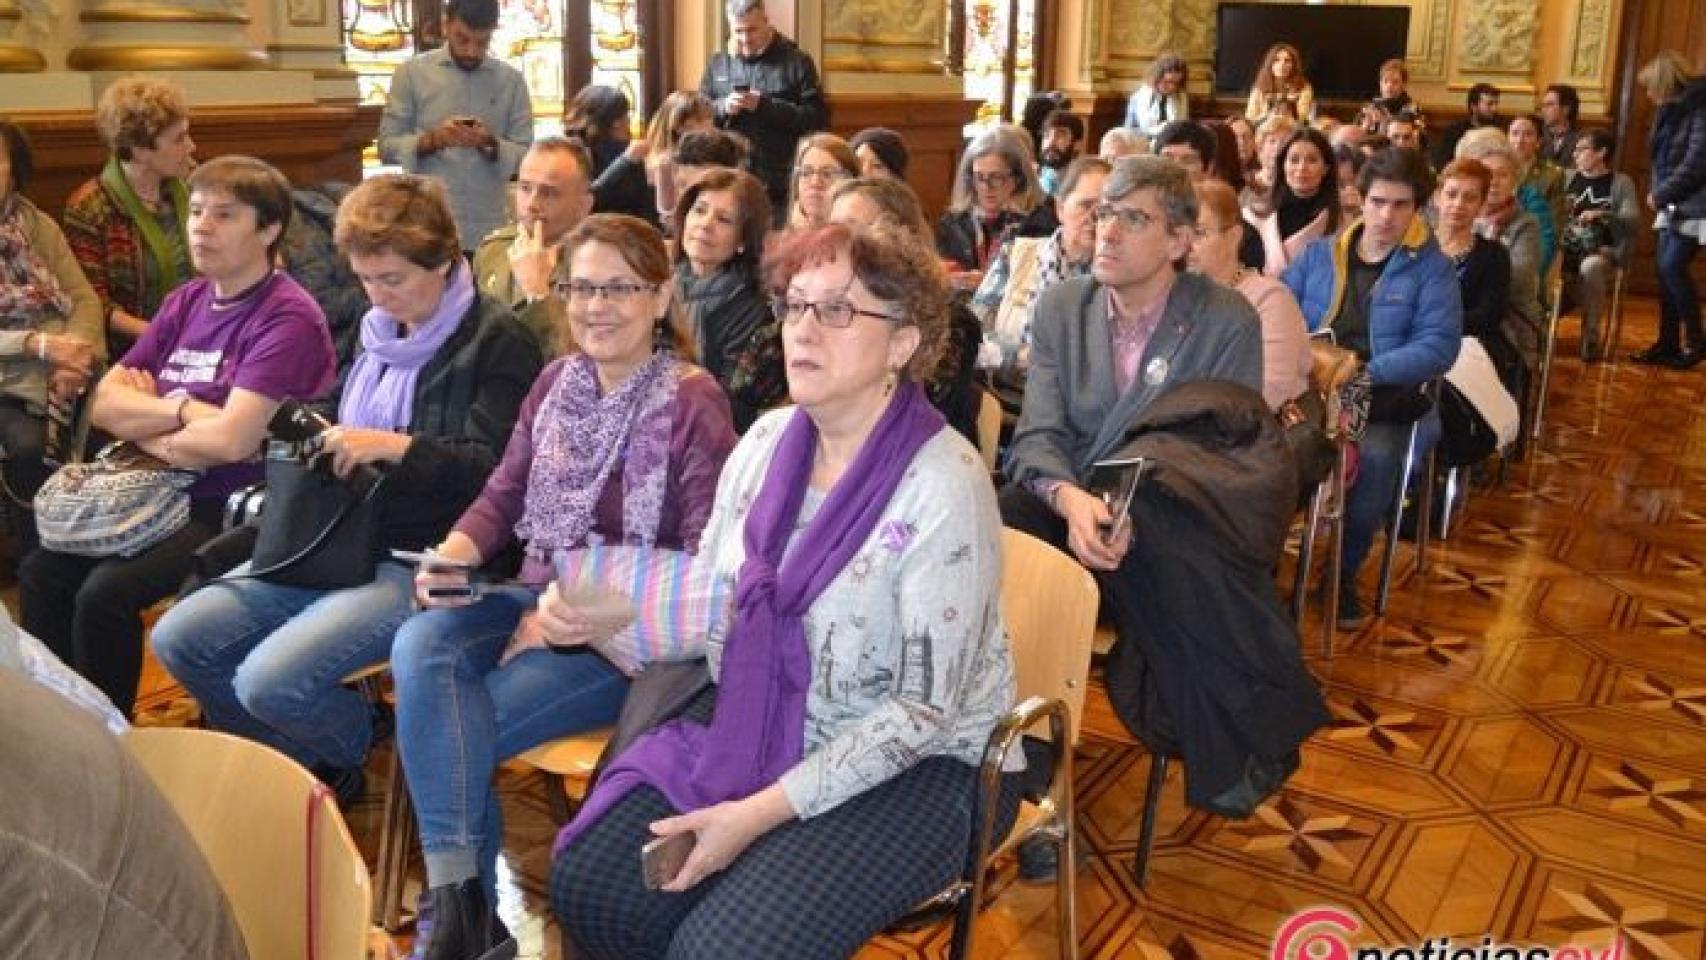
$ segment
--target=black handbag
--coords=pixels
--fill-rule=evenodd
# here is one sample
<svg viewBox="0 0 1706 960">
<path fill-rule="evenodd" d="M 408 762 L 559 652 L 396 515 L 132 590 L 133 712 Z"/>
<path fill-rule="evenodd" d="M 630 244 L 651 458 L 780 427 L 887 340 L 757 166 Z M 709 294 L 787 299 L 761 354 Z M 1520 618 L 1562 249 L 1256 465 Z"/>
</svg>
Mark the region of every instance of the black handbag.
<svg viewBox="0 0 1706 960">
<path fill-rule="evenodd" d="M 266 466 L 266 498 L 251 563 L 251 576 L 276 584 L 331 590 L 370 583 L 383 551 L 378 495 L 385 475 L 371 469 L 353 471 L 348 478 L 337 478 L 330 470 L 329 458 L 304 462 L 297 457 L 269 457 Z"/>
</svg>

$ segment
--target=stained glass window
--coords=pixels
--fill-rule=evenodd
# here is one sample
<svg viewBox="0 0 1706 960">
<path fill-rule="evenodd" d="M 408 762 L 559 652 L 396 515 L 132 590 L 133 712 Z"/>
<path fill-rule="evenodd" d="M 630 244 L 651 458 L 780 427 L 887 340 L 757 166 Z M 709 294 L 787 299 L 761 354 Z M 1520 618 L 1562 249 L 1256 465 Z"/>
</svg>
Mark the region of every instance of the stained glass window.
<svg viewBox="0 0 1706 960">
<path fill-rule="evenodd" d="M 1035 46 L 1036 0 L 950 0 L 966 4 L 966 25 L 964 83 L 966 96 L 982 102 L 969 134 L 1003 121 L 1016 121 L 1021 108 L 1035 86 Z M 1013 98 L 1010 103 L 1004 100 L 1004 74 L 1009 32 L 1009 18 L 1015 16 L 1018 23 L 1016 53 L 1014 60 Z"/>
<path fill-rule="evenodd" d="M 536 138 L 560 133 L 563 108 L 572 91 L 565 91 L 564 46 L 565 0 L 499 0 L 500 14 L 489 54 L 515 66 L 523 75 L 531 95 Z M 417 52 L 410 20 L 411 0 L 344 0 L 345 61 L 357 75 L 358 87 L 363 103 L 384 104 L 394 68 Z M 636 122 L 645 116 L 646 105 L 641 102 L 641 66 L 643 44 L 633 0 L 567 0 L 590 3 L 591 32 L 587 40 L 592 66 L 592 82 L 621 88 L 633 105 Z M 377 165 L 376 150 L 370 147 L 366 160 L 369 166 Z"/>
</svg>

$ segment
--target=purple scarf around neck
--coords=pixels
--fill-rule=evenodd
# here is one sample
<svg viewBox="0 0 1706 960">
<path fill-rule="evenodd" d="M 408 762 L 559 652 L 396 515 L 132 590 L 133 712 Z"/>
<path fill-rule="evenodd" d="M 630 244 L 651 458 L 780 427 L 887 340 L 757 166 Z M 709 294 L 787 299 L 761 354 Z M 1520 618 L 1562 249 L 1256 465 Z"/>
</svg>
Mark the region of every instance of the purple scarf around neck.
<svg viewBox="0 0 1706 960">
<path fill-rule="evenodd" d="M 515 529 L 530 556 L 547 562 L 557 550 L 583 548 L 592 537 L 598 505 L 613 474 L 621 475 L 623 544 L 651 546 L 656 541 L 667 490 L 670 447 L 678 388 L 685 369 L 671 351 L 656 351 L 610 392 L 601 392 L 595 363 L 582 353 L 563 360 L 560 374 L 535 414 L 532 434 L 533 450 L 523 514 Z"/>
<path fill-rule="evenodd" d="M 402 431 L 410 426 L 416 384 L 421 370 L 456 331 L 475 299 L 471 270 L 458 259 L 450 274 L 433 314 L 409 336 L 400 336 L 401 325 L 391 313 L 375 305 L 363 317 L 360 337 L 362 350 L 347 376 L 338 411 L 339 422 L 347 426 Z"/>
<path fill-rule="evenodd" d="M 677 812 L 685 812 L 752 795 L 774 783 L 804 757 L 805 706 L 811 668 L 802 617 L 870 537 L 920 448 L 943 429 L 945 422 L 916 383 L 903 383 L 858 453 L 789 553 L 788 544 L 806 495 L 818 441 L 817 427 L 805 412 L 798 409 L 784 429 L 743 528 L 746 558 L 737 578 L 735 620 L 723 652 L 716 707 L 709 727 L 684 720 L 673 721 L 642 737 L 608 767 L 572 821 L 561 831 L 553 847 L 554 857 L 632 789 L 643 784 L 659 790 Z M 707 556 L 716 545 L 700 545 Z"/>
</svg>

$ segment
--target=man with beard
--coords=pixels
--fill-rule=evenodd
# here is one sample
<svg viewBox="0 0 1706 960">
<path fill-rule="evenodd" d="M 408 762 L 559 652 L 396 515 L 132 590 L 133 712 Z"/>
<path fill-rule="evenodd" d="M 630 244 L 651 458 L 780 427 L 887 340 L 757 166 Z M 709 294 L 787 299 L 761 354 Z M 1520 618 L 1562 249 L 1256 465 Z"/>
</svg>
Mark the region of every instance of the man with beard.
<svg viewBox="0 0 1706 960">
<path fill-rule="evenodd" d="M 1439 140 L 1434 146 L 1431 159 L 1434 169 L 1442 169 L 1455 158 L 1457 144 L 1469 130 L 1489 126 L 1503 128 L 1504 124 L 1498 113 L 1501 93 L 1497 87 L 1488 83 L 1477 83 L 1467 92 L 1466 103 L 1468 114 L 1465 119 L 1446 128 Z"/>
<path fill-rule="evenodd" d="M 378 135 L 381 161 L 399 165 L 406 171 L 441 178 L 448 190 L 452 212 L 464 244 L 473 245 L 504 223 L 506 183 L 515 175 L 532 139 L 531 101 L 520 71 L 487 55 L 499 12 L 497 0 L 450 0 L 445 11 L 445 46 L 400 63 L 394 74 Z"/>
<path fill-rule="evenodd" d="M 1055 196 L 1062 172 L 1077 156 L 1085 134 L 1085 128 L 1082 119 L 1065 110 L 1056 109 L 1046 117 L 1040 129 L 1041 137 L 1038 152 L 1040 162 L 1039 183 L 1050 197 Z"/>
</svg>

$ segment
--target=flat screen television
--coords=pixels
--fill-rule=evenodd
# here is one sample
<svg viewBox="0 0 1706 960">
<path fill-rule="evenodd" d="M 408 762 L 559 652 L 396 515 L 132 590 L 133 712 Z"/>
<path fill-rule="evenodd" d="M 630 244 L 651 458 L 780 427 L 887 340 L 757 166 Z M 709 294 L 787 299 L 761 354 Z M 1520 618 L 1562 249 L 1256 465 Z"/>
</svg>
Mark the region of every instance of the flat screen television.
<svg viewBox="0 0 1706 960">
<path fill-rule="evenodd" d="M 1365 101 L 1378 94 L 1378 66 L 1388 59 L 1405 57 L 1410 15 L 1409 7 L 1326 4 L 1223 3 L 1218 7 L 1215 61 L 1215 93 L 1247 97 L 1264 52 L 1274 43 L 1287 42 L 1299 49 L 1317 99 Z"/>
</svg>

